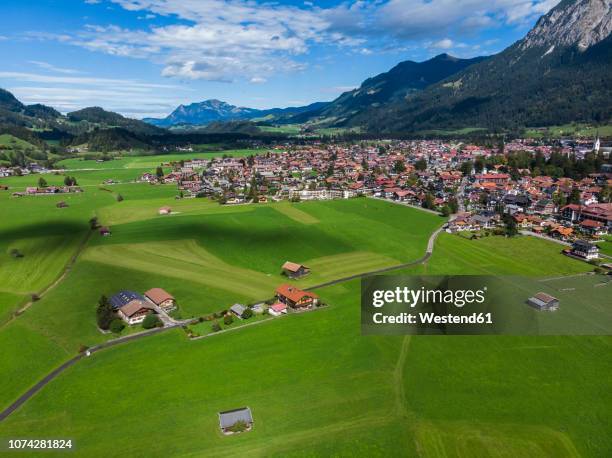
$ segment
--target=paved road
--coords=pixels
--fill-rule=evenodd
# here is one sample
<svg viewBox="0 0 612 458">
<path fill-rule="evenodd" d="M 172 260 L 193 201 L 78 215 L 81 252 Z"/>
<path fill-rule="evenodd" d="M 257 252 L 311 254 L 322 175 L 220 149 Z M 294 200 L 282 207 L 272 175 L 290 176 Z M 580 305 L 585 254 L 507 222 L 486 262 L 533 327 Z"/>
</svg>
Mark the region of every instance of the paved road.
<svg viewBox="0 0 612 458">
<path fill-rule="evenodd" d="M 0 422 L 7 418 L 10 414 L 16 410 L 61 373 L 76 363 L 81 359 L 88 356 L 87 352 L 78 354 L 55 369 L 38 382 L 22 395 L 12 404 L 0 413 Z M 160 333 L 168 329 L 179 327 L 181 325 L 174 325 L 164 328 L 157 328 L 125 336 L 91 347 L 88 351 L 90 355 L 100 350 L 143 337 Z"/>
<path fill-rule="evenodd" d="M 23 394 L 12 404 L 0 413 L 0 422 L 4 420 L 60 374 L 75 364 L 81 359 L 101 350 L 107 348 L 144 337 L 160 333 L 170 329 L 174 329 L 183 325 L 184 321 L 172 323 L 162 328 L 158 328 L 129 335 L 117 338 L 92 347 L 88 351 L 89 354 L 85 353 L 81 353 L 75 356 L 58 367 L 48 374 Z M 445 224 L 433 232 L 428 241 L 426 252 L 422 257 L 414 261 L 390 267 L 353 275 L 317 285 L 305 289 L 312 290 L 345 282 L 355 279 L 392 271 L 401 269 L 426 262 L 431 257 L 437 237 L 448 226 Z M 245 326 L 242 326 L 235 329 L 240 329 Z"/>
</svg>

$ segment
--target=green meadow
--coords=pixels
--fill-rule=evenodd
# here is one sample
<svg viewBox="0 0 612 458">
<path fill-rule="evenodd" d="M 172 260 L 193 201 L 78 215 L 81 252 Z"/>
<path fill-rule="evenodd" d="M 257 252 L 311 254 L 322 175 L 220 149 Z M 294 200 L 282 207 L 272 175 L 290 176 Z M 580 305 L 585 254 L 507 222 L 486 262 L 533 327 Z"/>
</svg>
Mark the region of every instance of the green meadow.
<svg viewBox="0 0 612 458">
<path fill-rule="evenodd" d="M 612 449 L 610 434 L 610 337 L 361 337 L 358 280 L 315 290 L 328 305 L 310 313 L 294 314 L 192 341 L 179 329 L 104 350 L 78 362 L 0 424 L 0 437 L 72 437 L 78 456 L 461 456 L 540 457 L 607 456 Z M 288 260 L 309 265 L 312 274 L 294 283 L 304 287 L 421 258 L 430 234 L 443 223 L 443 218 L 406 207 L 368 199 L 223 207 L 203 199 L 175 200 L 176 187 L 125 183 L 102 190 L 93 185 L 80 195 L 13 198 L 6 192 L 0 193 L 0 277 L 9 279 L 0 288 L 0 338 L 4 382 L 0 387 L 0 406 L 5 407 L 39 379 L 76 353 L 79 346 L 96 344 L 112 337 L 96 330 L 94 309 L 99 296 L 125 289 L 165 288 L 177 298 L 181 317 L 199 316 L 224 309 L 236 302 L 249 303 L 271 297 L 276 286 L 285 281 L 279 267 Z M 568 276 L 577 288 L 596 287 L 580 281 L 593 266 L 562 256 L 556 244 L 533 238 L 487 237 L 473 241 L 442 233 L 428 264 L 404 269 L 400 273 L 424 273 Z M 251 407 L 255 422 L 253 431 L 230 437 L 219 434 L 217 412 L 243 406 Z M 76 252 L 80 256 L 64 278 L 22 314 L 12 318 L 12 311 L 56 280 Z M 112 229 L 110 238 L 89 232 L 87 222 L 93 215 Z M 157 210 L 162 205 L 172 206 L 173 214 L 159 217 Z M 8 254 L 13 246 L 24 252 L 19 260 Z M 66 210 L 54 207 L 60 199 L 70 203 Z M 564 288 L 563 279 L 549 288 Z M 116 202 L 117 192 L 126 200 Z"/>
<path fill-rule="evenodd" d="M 190 342 L 180 330 L 104 351 L 74 366 L 0 426 L 3 436 L 44 434 L 57 437 L 69 430 L 81 456 L 137 455 L 158 456 L 178 455 L 201 456 L 493 456 L 605 456 L 610 449 L 609 426 L 610 383 L 604 375 L 609 369 L 610 337 L 360 337 L 357 280 L 316 291 L 331 305 L 311 313 L 293 315 Z M 218 431 L 217 412 L 246 405 L 252 409 L 256 424 L 252 432 L 233 437 L 222 436 Z M 505 268 L 513 253 L 492 251 L 493 258 L 505 267 L 480 269 L 481 256 L 476 249 L 474 255 L 464 254 L 463 264 L 447 269 L 448 273 L 521 273 L 516 267 Z M 561 256 L 551 268 L 543 257 L 533 266 L 533 273 L 561 275 L 585 271 L 582 263 Z M 535 238 L 515 239 L 517 247 L 526 242 L 533 251 L 544 254 L 555 246 Z M 470 242 L 457 237 L 444 235 L 440 246 Z M 443 258 L 430 261 L 431 270 L 446 270 Z M 153 440 L 151 431 L 164 431 L 164 437 Z M 117 428 L 118 417 L 131 428 Z"/>
</svg>

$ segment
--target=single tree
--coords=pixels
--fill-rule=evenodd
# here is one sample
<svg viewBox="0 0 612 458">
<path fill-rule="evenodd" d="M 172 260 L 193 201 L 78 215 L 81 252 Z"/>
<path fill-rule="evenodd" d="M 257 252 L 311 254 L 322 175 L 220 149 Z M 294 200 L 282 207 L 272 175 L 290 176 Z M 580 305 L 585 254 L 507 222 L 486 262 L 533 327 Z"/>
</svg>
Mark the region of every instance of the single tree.
<svg viewBox="0 0 612 458">
<path fill-rule="evenodd" d="M 97 308 L 96 313 L 98 327 L 103 330 L 108 330 L 112 321 L 115 319 L 115 314 L 111 304 L 108 300 L 104 295 L 100 297 Z"/>
<path fill-rule="evenodd" d="M 241 318 L 246 319 L 248 319 L 252 317 L 253 316 L 253 312 L 251 308 L 246 308 L 243 313 L 242 312 Z"/>
<path fill-rule="evenodd" d="M 44 188 L 48 186 L 47 182 L 43 177 L 39 177 L 38 182 L 38 187 L 40 188 Z"/>
<path fill-rule="evenodd" d="M 234 321 L 232 315 L 228 313 L 224 316 L 224 320 L 223 320 L 225 325 L 231 325 L 233 322 Z"/>
</svg>

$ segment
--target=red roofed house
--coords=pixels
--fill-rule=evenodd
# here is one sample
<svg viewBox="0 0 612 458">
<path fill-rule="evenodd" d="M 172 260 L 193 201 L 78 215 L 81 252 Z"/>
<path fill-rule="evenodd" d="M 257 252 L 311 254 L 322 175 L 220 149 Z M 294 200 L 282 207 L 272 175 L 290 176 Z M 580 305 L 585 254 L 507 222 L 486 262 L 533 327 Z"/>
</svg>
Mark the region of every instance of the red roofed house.
<svg viewBox="0 0 612 458">
<path fill-rule="evenodd" d="M 138 299 L 136 299 L 129 302 L 125 305 L 120 308 L 118 312 L 119 316 L 130 325 L 142 323 L 147 315 L 155 312 L 150 305 L 143 301 Z"/>
<path fill-rule="evenodd" d="M 491 182 L 497 184 L 503 184 L 507 183 L 510 179 L 510 175 L 502 173 L 495 174 L 481 174 L 475 175 L 475 180 L 478 182 Z"/>
<path fill-rule="evenodd" d="M 276 294 L 279 301 L 293 308 L 308 308 L 317 304 L 319 297 L 313 293 L 304 291 L 288 284 L 283 284 L 276 289 Z"/>
<path fill-rule="evenodd" d="M 145 298 L 165 311 L 169 311 L 175 309 L 176 305 L 175 298 L 163 289 L 159 288 L 153 288 L 144 293 Z"/>
</svg>

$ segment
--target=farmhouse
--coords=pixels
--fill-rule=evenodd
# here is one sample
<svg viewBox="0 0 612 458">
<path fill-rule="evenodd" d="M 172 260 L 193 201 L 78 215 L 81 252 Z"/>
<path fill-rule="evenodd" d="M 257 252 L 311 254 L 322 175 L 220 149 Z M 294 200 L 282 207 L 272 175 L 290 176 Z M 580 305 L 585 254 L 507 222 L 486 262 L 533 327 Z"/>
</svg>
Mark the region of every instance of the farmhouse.
<svg viewBox="0 0 612 458">
<path fill-rule="evenodd" d="M 152 313 L 156 313 L 153 309 L 150 304 L 149 304 L 143 300 L 136 299 L 131 301 L 125 305 L 120 308 L 118 312 L 119 316 L 130 325 L 137 324 L 143 322 L 146 316 Z"/>
<path fill-rule="evenodd" d="M 597 246 L 587 242 L 583 240 L 576 240 L 572 246 L 571 253 L 573 255 L 583 258 L 587 260 L 594 259 L 598 258 L 599 249 Z"/>
<path fill-rule="evenodd" d="M 160 215 L 168 215 L 172 213 L 171 207 L 167 206 L 166 206 L 159 208 L 158 213 Z"/>
<path fill-rule="evenodd" d="M 559 301 L 558 299 L 543 292 L 539 292 L 528 299 L 527 303 L 533 307 L 539 310 L 553 311 L 558 309 L 559 305 Z"/>
<path fill-rule="evenodd" d="M 111 297 L 109 301 L 113 309 L 117 310 L 129 303 L 135 300 L 145 301 L 145 298 L 139 294 L 135 292 L 127 290 L 123 290 L 116 294 Z"/>
<path fill-rule="evenodd" d="M 282 265 L 283 274 L 290 278 L 299 278 L 310 273 L 310 269 L 306 266 L 288 261 Z"/>
<path fill-rule="evenodd" d="M 286 314 L 287 312 L 287 307 L 284 303 L 278 302 L 269 307 L 268 311 L 270 315 L 276 316 L 280 316 L 282 314 Z"/>
<path fill-rule="evenodd" d="M 296 287 L 287 284 L 283 284 L 276 289 L 276 294 L 279 301 L 284 304 L 293 308 L 309 308 L 318 303 L 319 297 L 315 294 L 310 292 L 306 292 Z"/>
<path fill-rule="evenodd" d="M 233 305 L 230 308 L 230 312 L 239 318 L 242 318 L 243 313 L 245 312 L 246 308 L 244 305 L 238 303 Z"/>
<path fill-rule="evenodd" d="M 167 312 L 172 310 L 176 308 L 176 302 L 174 297 L 164 290 L 160 288 L 152 288 L 144 293 L 145 298 L 162 309 Z"/>
<path fill-rule="evenodd" d="M 253 420 L 250 408 L 246 407 L 229 411 L 221 412 L 219 414 L 219 424 L 222 432 L 227 435 L 251 430 L 253 424 Z"/>
</svg>

